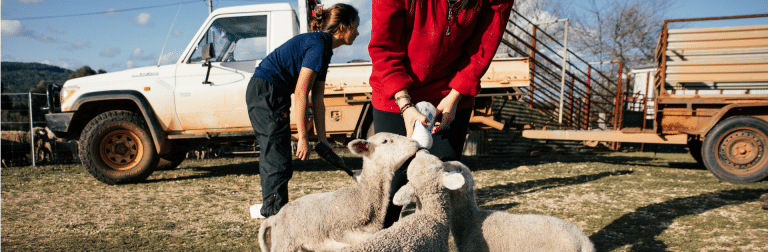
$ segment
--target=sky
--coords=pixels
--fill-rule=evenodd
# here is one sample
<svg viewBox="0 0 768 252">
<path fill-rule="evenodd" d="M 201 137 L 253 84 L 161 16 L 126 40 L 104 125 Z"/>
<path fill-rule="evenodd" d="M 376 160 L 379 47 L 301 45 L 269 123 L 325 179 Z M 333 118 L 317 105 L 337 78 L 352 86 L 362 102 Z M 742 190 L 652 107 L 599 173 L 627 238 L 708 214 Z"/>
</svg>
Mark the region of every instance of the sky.
<svg viewBox="0 0 768 252">
<path fill-rule="evenodd" d="M 207 17 L 209 9 L 207 0 L 121 0 L 117 1 L 89 0 L 1 0 L 0 13 L 2 34 L 0 38 L 0 56 L 3 62 L 37 62 L 74 70 L 86 65 L 95 70 L 101 69 L 110 72 L 145 66 L 174 63 Z M 669 19 L 758 14 L 768 13 L 768 0 L 678 0 L 678 4 L 670 12 Z M 337 63 L 358 59 L 369 60 L 367 44 L 370 39 L 370 0 L 324 0 L 324 4 L 329 5 L 339 2 L 347 3 L 357 8 L 361 15 L 360 35 L 353 45 L 341 47 L 335 50 L 332 62 Z M 212 0 L 213 9 L 230 6 L 265 3 L 286 2 L 278 0 Z M 695 24 L 694 26 L 725 25 L 768 24 L 768 19 L 762 18 L 738 22 L 730 21 L 714 24 Z M 295 10 L 298 6 L 298 0 L 288 1 Z M 576 5 L 586 0 L 575 0 Z"/>
</svg>

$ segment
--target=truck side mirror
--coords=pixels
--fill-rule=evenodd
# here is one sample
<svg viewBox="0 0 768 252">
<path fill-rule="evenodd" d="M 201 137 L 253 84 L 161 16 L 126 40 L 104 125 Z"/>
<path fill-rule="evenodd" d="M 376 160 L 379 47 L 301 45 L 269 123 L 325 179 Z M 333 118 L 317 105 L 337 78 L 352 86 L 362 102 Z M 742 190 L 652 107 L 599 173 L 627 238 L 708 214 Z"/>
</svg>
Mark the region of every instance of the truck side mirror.
<svg viewBox="0 0 768 252">
<path fill-rule="evenodd" d="M 204 61 L 203 66 L 207 66 L 207 71 L 205 79 L 202 84 L 212 84 L 212 83 L 208 81 L 210 73 L 211 67 L 209 60 L 215 58 L 215 51 L 213 45 L 214 44 L 207 43 L 202 46 L 201 51 L 201 55 Z"/>
<path fill-rule="evenodd" d="M 208 62 L 207 61 L 213 58 L 215 58 L 215 51 L 213 45 L 214 44 L 207 43 L 203 45 L 203 46 L 201 49 L 201 55 L 204 61 Z"/>
</svg>

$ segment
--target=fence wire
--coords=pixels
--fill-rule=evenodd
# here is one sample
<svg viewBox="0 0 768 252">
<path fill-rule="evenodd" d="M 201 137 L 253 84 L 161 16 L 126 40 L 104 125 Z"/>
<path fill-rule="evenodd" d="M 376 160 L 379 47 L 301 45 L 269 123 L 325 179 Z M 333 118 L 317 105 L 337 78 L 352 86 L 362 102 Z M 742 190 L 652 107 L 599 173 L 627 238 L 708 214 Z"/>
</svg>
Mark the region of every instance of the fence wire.
<svg viewBox="0 0 768 252">
<path fill-rule="evenodd" d="M 1 151 L 3 167 L 22 166 L 57 163 L 68 163 L 76 161 L 76 142 L 57 139 L 53 134 L 46 130 L 45 113 L 42 108 L 46 106 L 46 95 L 38 93 L 2 93 L 0 99 L 2 104 L 0 124 L 0 129 L 2 133 L 2 142 Z"/>
</svg>

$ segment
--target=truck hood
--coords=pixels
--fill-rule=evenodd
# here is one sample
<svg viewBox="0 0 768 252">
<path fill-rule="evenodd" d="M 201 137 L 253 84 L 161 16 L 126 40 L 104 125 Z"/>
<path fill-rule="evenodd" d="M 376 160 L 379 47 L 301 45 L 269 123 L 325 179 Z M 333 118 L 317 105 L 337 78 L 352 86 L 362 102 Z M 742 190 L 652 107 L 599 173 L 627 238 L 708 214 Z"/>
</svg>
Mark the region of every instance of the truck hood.
<svg viewBox="0 0 768 252">
<path fill-rule="evenodd" d="M 87 88 L 89 89 L 98 86 L 110 86 L 113 90 L 119 84 L 126 89 L 131 89 L 130 87 L 124 85 L 140 85 L 154 79 L 162 78 L 172 76 L 177 65 L 154 66 L 150 66 L 131 69 L 116 72 L 92 75 L 69 80 L 65 82 L 64 87 L 73 86 L 77 86 L 80 88 Z"/>
</svg>

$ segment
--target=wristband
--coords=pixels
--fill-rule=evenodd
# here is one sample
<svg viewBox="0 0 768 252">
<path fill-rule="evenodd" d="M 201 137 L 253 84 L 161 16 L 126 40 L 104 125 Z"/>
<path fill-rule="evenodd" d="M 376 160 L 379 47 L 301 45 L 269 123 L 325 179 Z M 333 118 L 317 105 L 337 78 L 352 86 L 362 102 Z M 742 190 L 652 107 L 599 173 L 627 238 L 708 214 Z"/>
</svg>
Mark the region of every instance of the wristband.
<svg viewBox="0 0 768 252">
<path fill-rule="evenodd" d="M 410 103 L 405 104 L 400 110 L 401 115 L 402 114 L 409 108 L 413 107 L 415 105 L 413 104 L 409 102 Z"/>
<path fill-rule="evenodd" d="M 407 99 L 409 104 L 411 99 L 410 95 L 406 94 L 403 94 L 403 95 L 396 97 L 395 98 L 395 103 L 398 104 L 398 101 L 401 99 Z"/>
</svg>

